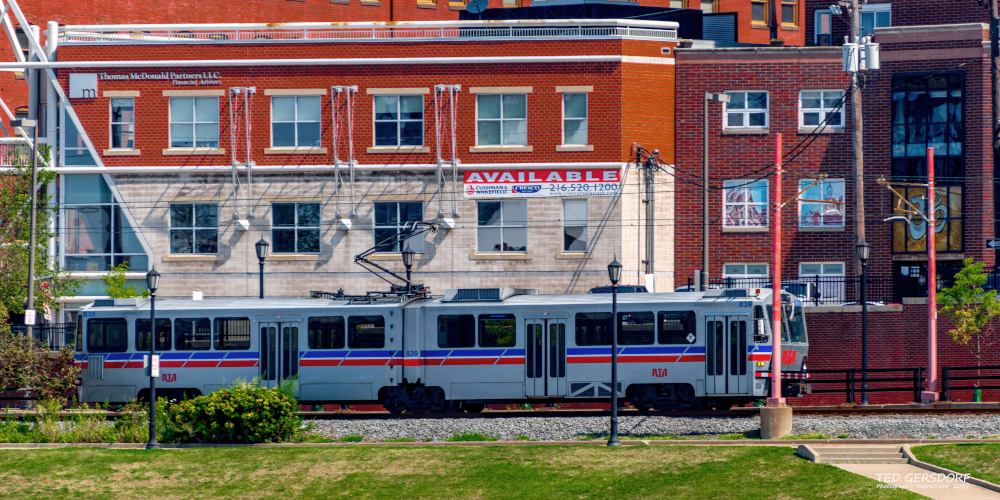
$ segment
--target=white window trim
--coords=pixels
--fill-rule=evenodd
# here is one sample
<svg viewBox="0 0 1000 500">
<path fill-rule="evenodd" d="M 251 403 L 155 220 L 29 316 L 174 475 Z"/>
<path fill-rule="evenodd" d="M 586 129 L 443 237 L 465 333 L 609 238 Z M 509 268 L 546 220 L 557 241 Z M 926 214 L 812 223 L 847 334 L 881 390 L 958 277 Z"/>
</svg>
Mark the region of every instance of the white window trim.
<svg viewBox="0 0 1000 500">
<path fill-rule="evenodd" d="M 196 151 L 205 150 L 218 150 L 221 146 L 221 109 L 219 112 L 219 121 L 213 122 L 198 122 L 196 118 L 196 103 L 198 98 L 214 98 L 216 101 L 216 107 L 219 108 L 220 104 L 220 100 L 218 96 L 210 96 L 192 95 L 190 96 L 170 96 L 168 99 L 168 145 L 169 149 L 180 150 L 192 150 Z M 184 146 L 174 146 L 172 136 L 172 126 L 174 123 L 172 119 L 172 108 L 171 103 L 173 99 L 188 99 L 192 100 L 193 111 L 192 122 L 190 122 L 192 126 L 192 146 L 188 147 Z M 197 146 L 197 140 L 196 131 L 198 123 L 215 123 L 217 134 L 217 144 L 214 146 Z M 182 122 L 187 125 L 189 122 Z"/>
<path fill-rule="evenodd" d="M 322 147 L 322 112 L 318 121 L 300 121 L 298 114 L 298 99 L 305 97 L 316 97 L 322 107 L 322 98 L 315 95 L 272 95 L 270 101 L 270 121 L 271 149 L 297 149 L 310 150 Z M 273 106 L 275 98 L 286 98 L 289 97 L 295 98 L 294 121 L 290 122 L 286 121 L 280 121 L 276 123 L 293 123 L 295 126 L 295 144 L 292 146 L 275 146 L 274 141 L 274 129 L 273 125 L 277 122 L 274 119 L 274 111 Z M 299 145 L 298 126 L 299 123 L 317 123 L 320 127 L 320 144 L 313 146 L 305 146 Z"/>
<path fill-rule="evenodd" d="M 475 133 L 476 147 L 508 147 L 523 148 L 528 147 L 527 134 L 528 113 L 527 98 L 528 92 L 489 93 L 476 93 L 476 103 L 475 108 L 476 116 Z M 525 131 L 526 136 L 524 144 L 503 144 L 503 123 L 505 120 L 503 117 L 503 96 L 506 95 L 523 95 L 525 100 L 525 117 L 523 120 L 526 124 Z M 501 125 L 500 134 L 500 144 L 480 144 L 479 141 L 478 129 L 480 120 L 478 116 L 479 112 L 478 99 L 479 95 L 496 95 L 501 96 L 501 103 L 500 107 L 501 111 L 501 115 L 499 119 L 484 119 L 484 121 L 499 121 Z M 522 119 L 510 119 L 509 121 L 521 120 Z"/>
<path fill-rule="evenodd" d="M 372 101 L 373 105 L 372 110 L 372 148 L 387 148 L 391 149 L 404 148 L 421 148 L 425 146 L 426 126 L 426 103 L 422 94 L 402 94 L 372 94 Z M 376 120 L 376 108 L 373 101 L 378 98 L 388 96 L 396 97 L 397 105 L 397 115 L 401 115 L 400 97 L 408 97 L 419 96 L 421 100 L 421 109 L 425 111 L 422 114 L 423 118 L 416 120 L 409 119 L 405 120 L 397 118 L 396 120 Z M 391 121 L 395 122 L 397 126 L 396 145 L 382 145 L 376 144 L 376 126 L 378 122 L 388 122 Z M 421 129 L 420 144 L 414 145 L 399 145 L 401 137 L 400 128 L 400 124 L 404 122 L 415 122 L 417 121 L 421 122 Z"/>
<path fill-rule="evenodd" d="M 589 145 L 589 94 L 586 92 L 563 92 L 560 99 L 561 101 L 562 122 L 561 145 L 564 147 L 585 147 Z M 587 126 L 587 138 L 583 144 L 567 144 L 565 140 L 566 138 L 566 127 L 565 127 L 567 120 L 580 121 L 585 122 Z M 586 109 L 585 109 L 585 118 L 566 118 L 565 111 L 565 96 L 568 94 L 580 94 L 584 96 Z"/>
<path fill-rule="evenodd" d="M 579 253 L 584 254 L 590 251 L 591 249 L 589 234 L 589 216 L 585 219 L 583 224 L 579 224 L 567 225 L 566 214 L 566 201 L 583 201 L 585 205 L 585 213 L 589 214 L 589 200 L 586 198 L 564 198 L 562 203 L 563 215 L 563 226 L 564 232 L 562 246 L 562 253 L 567 254 L 575 254 Z M 565 244 L 565 227 L 583 227 L 585 236 L 586 236 L 585 247 L 583 250 L 567 250 Z"/>
<path fill-rule="evenodd" d="M 168 206 L 168 255 L 218 255 L 219 253 L 219 208 L 219 203 L 178 202 L 170 202 Z M 217 214 L 216 219 L 217 224 L 213 227 L 217 231 L 216 252 L 197 252 L 196 233 L 197 229 L 213 229 L 209 227 L 204 227 L 200 228 L 196 226 L 196 220 L 195 205 L 215 205 Z M 179 230 L 190 230 L 194 235 L 195 241 L 193 239 L 192 252 L 188 253 L 173 253 L 170 234 L 174 229 Z M 174 227 L 172 224 L 172 217 L 169 209 L 174 205 L 188 205 L 192 206 L 192 226 L 188 227 Z"/>
<path fill-rule="evenodd" d="M 807 108 L 812 112 L 821 112 L 820 125 L 808 125 L 804 124 L 804 116 L 805 110 L 802 103 L 802 96 L 803 92 L 838 92 L 845 100 L 841 105 L 838 112 L 840 115 L 840 125 L 835 125 L 827 124 L 824 128 L 831 129 L 844 129 L 846 120 L 845 112 L 846 96 L 843 89 L 800 89 L 798 97 L 798 110 L 799 128 L 808 130 L 819 129 L 824 127 L 823 123 L 827 115 L 827 108 Z M 822 105 L 822 96 L 820 104 Z"/>
<path fill-rule="evenodd" d="M 723 103 L 723 113 L 722 120 L 723 130 L 768 130 L 770 122 L 769 118 L 771 101 L 769 90 L 732 90 L 724 92 L 727 94 L 742 93 L 765 93 L 767 101 L 767 105 L 764 109 L 764 126 L 749 126 L 749 115 L 751 112 L 749 108 L 741 110 L 734 110 L 733 113 L 742 113 L 744 116 L 744 126 L 728 126 L 728 116 L 730 112 L 728 108 L 729 104 L 728 102 Z M 753 111 L 753 113 L 759 113 L 759 111 Z"/>
<path fill-rule="evenodd" d="M 110 151 L 130 151 L 135 149 L 135 144 L 137 136 L 136 129 L 136 114 L 135 97 L 112 97 L 108 99 L 109 105 L 109 140 L 108 145 Z M 119 125 L 127 123 L 125 122 L 115 122 L 114 119 L 112 103 L 116 99 L 128 99 L 132 100 L 132 120 L 133 148 L 123 147 L 113 147 L 114 139 L 114 125 L 119 124 Z"/>
<path fill-rule="evenodd" d="M 833 228 L 842 229 L 846 227 L 846 218 L 845 214 L 846 204 L 841 206 L 841 224 L 837 225 L 828 225 L 826 224 L 818 226 L 802 225 L 803 208 L 803 204 L 808 204 L 815 205 L 821 203 L 799 201 L 798 203 L 798 214 L 799 218 L 798 227 L 801 229 L 809 230 Z M 822 190 L 823 183 L 832 182 L 839 182 L 844 184 L 845 188 L 844 192 L 846 198 L 846 180 L 843 178 L 829 178 L 827 179 L 820 179 L 817 185 Z M 799 186 L 800 191 L 802 183 L 814 181 L 818 179 L 807 179 L 800 179 Z"/>
<path fill-rule="evenodd" d="M 771 207 L 769 199 L 771 195 L 770 188 L 770 181 L 767 179 L 759 179 L 755 180 L 747 179 L 732 179 L 723 182 L 722 201 L 722 210 L 721 214 L 723 231 L 765 231 L 769 229 L 771 211 Z M 725 222 L 726 216 L 726 208 L 729 204 L 726 200 L 726 193 L 728 189 L 743 188 L 749 187 L 749 183 L 764 182 L 767 199 L 761 202 L 756 202 L 750 203 L 745 201 L 740 203 L 745 207 L 749 205 L 764 205 L 767 212 L 766 220 L 764 225 L 756 226 L 743 225 L 739 226 L 727 226 Z M 726 187 L 726 182 L 738 182 L 738 186 L 731 188 Z"/>
<path fill-rule="evenodd" d="M 525 221 L 523 225 L 508 225 L 503 217 L 503 207 L 502 205 L 504 201 L 524 201 L 526 205 L 526 214 L 528 209 L 527 205 L 528 199 L 524 198 L 520 199 L 494 199 L 476 200 L 476 209 L 478 213 L 478 204 L 482 202 L 492 202 L 501 203 L 501 224 L 498 226 L 490 226 L 480 225 L 477 219 L 476 232 L 476 240 L 475 255 L 532 255 L 529 250 L 530 242 L 528 239 L 528 221 Z M 526 243 L 524 251 L 499 250 L 480 251 L 478 246 L 479 234 L 479 228 L 500 228 L 501 232 L 501 244 L 503 240 L 502 236 L 504 228 L 524 228 L 526 237 L 525 240 Z"/>
</svg>

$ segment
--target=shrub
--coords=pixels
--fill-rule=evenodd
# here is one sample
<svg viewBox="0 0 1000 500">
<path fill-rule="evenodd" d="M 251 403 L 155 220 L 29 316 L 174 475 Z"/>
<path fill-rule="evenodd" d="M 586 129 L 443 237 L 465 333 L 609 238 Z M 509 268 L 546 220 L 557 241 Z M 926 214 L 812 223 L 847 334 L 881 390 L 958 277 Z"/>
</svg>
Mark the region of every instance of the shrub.
<svg viewBox="0 0 1000 500">
<path fill-rule="evenodd" d="M 285 388 L 273 390 L 262 388 L 254 384 L 238 383 L 231 388 L 221 389 L 210 394 L 181 402 L 166 408 L 166 418 L 169 422 L 163 430 L 163 439 L 167 442 L 230 443 L 270 443 L 294 440 L 300 428 L 301 420 L 296 414 L 298 404 Z"/>
<path fill-rule="evenodd" d="M 460 434 L 456 434 L 444 440 L 448 442 L 459 442 L 482 441 L 498 441 L 499 438 L 476 431 L 477 432 L 468 432 Z"/>
</svg>

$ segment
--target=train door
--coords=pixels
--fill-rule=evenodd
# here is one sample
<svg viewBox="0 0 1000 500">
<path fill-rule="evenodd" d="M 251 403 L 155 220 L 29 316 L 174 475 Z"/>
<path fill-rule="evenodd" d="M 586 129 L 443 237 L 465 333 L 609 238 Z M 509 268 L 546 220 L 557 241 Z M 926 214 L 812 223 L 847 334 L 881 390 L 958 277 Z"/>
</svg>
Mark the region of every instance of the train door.
<svg viewBox="0 0 1000 500">
<path fill-rule="evenodd" d="M 526 382 L 525 393 L 527 397 L 566 396 L 566 338 L 567 322 L 566 318 L 549 318 L 525 318 L 526 345 L 525 354 L 525 372 Z"/>
<path fill-rule="evenodd" d="M 299 332 L 300 324 L 298 320 L 290 321 L 279 321 L 272 322 L 260 322 L 260 381 L 262 387 L 275 388 L 283 381 L 297 376 L 299 367 Z"/>
<path fill-rule="evenodd" d="M 749 382 L 747 378 L 747 356 L 748 316 L 707 316 L 705 321 L 706 355 L 706 394 L 749 394 Z"/>
</svg>

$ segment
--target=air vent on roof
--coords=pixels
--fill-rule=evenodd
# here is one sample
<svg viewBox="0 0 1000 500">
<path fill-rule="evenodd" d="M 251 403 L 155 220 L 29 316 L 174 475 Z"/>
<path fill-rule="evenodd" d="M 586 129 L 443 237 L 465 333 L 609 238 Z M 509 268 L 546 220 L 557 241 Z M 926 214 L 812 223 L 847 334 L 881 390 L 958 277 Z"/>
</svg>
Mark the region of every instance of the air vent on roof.
<svg viewBox="0 0 1000 500">
<path fill-rule="evenodd" d="M 457 302 L 461 301 L 465 302 L 486 301 L 501 301 L 516 295 L 538 295 L 538 290 L 534 289 L 494 288 L 485 288 L 481 289 L 452 289 L 446 290 L 444 302 Z"/>
<path fill-rule="evenodd" d="M 94 301 L 93 307 L 115 307 L 115 299 L 99 299 Z"/>
<path fill-rule="evenodd" d="M 723 296 L 728 297 L 748 297 L 747 289 L 726 289 Z"/>
</svg>

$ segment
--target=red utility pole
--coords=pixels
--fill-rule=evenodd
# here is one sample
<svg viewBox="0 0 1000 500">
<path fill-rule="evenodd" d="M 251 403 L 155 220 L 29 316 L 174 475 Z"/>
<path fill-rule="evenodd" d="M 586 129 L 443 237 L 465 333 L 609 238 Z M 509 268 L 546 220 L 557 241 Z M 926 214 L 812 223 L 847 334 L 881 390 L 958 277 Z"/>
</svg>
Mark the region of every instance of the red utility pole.
<svg viewBox="0 0 1000 500">
<path fill-rule="evenodd" d="M 928 177 L 927 197 L 925 211 L 927 215 L 928 283 L 928 390 L 921 393 L 921 401 L 937 401 L 939 396 L 938 392 L 936 327 L 937 313 L 936 288 L 936 226 L 935 217 L 936 207 L 935 190 L 934 151 L 933 147 L 928 147 L 926 154 Z"/>
<path fill-rule="evenodd" d="M 782 360 L 781 337 L 782 318 L 781 313 L 781 224 L 782 202 L 782 134 L 778 133 L 775 137 L 774 159 L 775 173 L 774 186 L 773 213 L 771 218 L 773 222 L 773 252 L 772 313 L 772 355 L 771 360 L 772 374 L 771 397 L 767 400 L 767 404 L 783 404 L 785 401 L 781 393 L 781 364 Z"/>
</svg>

